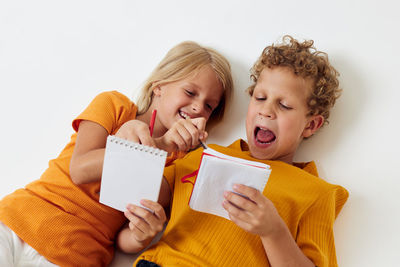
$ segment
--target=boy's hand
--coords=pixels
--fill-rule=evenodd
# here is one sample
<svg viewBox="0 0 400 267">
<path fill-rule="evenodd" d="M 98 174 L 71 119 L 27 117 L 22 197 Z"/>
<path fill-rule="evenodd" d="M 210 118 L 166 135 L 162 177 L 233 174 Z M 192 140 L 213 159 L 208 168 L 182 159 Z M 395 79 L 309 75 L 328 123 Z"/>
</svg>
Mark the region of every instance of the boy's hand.
<svg viewBox="0 0 400 267">
<path fill-rule="evenodd" d="M 149 126 L 145 123 L 141 121 L 137 120 L 132 120 L 125 122 L 120 128 L 115 135 L 120 138 L 138 143 L 149 146 L 155 147 L 156 145 L 153 139 L 150 135 L 150 133 Z"/>
<path fill-rule="evenodd" d="M 199 139 L 203 141 L 207 138 L 207 132 L 205 132 L 206 120 L 205 118 L 199 117 L 200 118 L 190 119 L 190 118 L 178 120 L 162 137 L 155 139 L 157 147 L 164 149 L 168 152 L 181 151 L 187 151 L 196 147 L 199 145 Z"/>
<path fill-rule="evenodd" d="M 235 184 L 233 188 L 236 193 L 228 191 L 224 193 L 225 200 L 222 205 L 228 211 L 230 219 L 241 228 L 251 233 L 259 235 L 261 237 L 267 237 L 279 233 L 282 229 L 282 224 L 283 222 L 272 202 L 259 191 L 253 188 L 239 184 Z M 238 195 L 240 194 L 245 196 Z"/>
<path fill-rule="evenodd" d="M 154 213 L 142 207 L 131 204 L 127 205 L 127 210 L 123 213 L 129 221 L 129 228 L 131 232 L 132 237 L 139 243 L 144 243 L 145 247 L 157 234 L 163 230 L 166 220 L 166 216 L 165 212 L 163 208 L 159 203 L 148 200 L 141 200 L 140 202 L 143 206 L 148 208 L 154 211 Z"/>
</svg>

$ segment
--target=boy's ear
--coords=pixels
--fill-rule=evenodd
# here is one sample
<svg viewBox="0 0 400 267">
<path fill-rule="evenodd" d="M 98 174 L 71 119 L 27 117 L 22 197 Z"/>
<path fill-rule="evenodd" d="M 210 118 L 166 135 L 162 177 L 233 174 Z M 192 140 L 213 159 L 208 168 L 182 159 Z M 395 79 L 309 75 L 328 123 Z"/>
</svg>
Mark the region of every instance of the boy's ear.
<svg viewBox="0 0 400 267">
<path fill-rule="evenodd" d="M 314 115 L 310 117 L 308 122 L 303 132 L 303 137 L 306 138 L 311 136 L 323 125 L 324 121 L 324 117 L 321 115 Z"/>
</svg>

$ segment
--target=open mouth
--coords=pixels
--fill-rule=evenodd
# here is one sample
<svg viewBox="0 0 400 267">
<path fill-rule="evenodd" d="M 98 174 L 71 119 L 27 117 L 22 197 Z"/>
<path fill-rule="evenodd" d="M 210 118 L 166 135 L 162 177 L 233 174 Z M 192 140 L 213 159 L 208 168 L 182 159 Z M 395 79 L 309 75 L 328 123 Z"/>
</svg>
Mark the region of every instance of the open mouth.
<svg viewBox="0 0 400 267">
<path fill-rule="evenodd" d="M 275 134 L 271 131 L 267 129 L 259 127 L 256 127 L 254 131 L 255 140 L 259 143 L 264 144 L 270 144 L 276 140 L 276 138 Z"/>
<path fill-rule="evenodd" d="M 179 113 L 180 117 L 184 118 L 182 119 L 190 118 L 190 116 L 186 113 L 182 112 L 184 111 L 179 110 L 178 115 Z"/>
</svg>

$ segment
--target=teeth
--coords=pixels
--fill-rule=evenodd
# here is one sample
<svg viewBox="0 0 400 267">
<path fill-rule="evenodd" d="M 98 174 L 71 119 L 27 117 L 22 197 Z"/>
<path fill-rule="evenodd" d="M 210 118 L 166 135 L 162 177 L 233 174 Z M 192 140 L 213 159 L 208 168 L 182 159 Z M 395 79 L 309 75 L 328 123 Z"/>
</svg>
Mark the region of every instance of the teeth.
<svg viewBox="0 0 400 267">
<path fill-rule="evenodd" d="M 184 113 L 181 111 L 179 111 L 180 116 L 181 116 L 186 119 L 188 118 L 188 115 Z"/>
</svg>

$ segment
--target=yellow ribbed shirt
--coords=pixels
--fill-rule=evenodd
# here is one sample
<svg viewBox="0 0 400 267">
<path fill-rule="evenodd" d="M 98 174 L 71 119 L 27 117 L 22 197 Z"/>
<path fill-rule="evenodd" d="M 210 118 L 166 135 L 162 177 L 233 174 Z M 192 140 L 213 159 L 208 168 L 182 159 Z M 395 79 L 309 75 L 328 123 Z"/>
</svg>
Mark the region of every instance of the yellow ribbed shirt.
<svg viewBox="0 0 400 267">
<path fill-rule="evenodd" d="M 191 210 L 188 204 L 193 187 L 191 183 L 181 181 L 181 178 L 197 170 L 201 159 L 202 149 L 197 149 L 166 168 L 164 173 L 173 191 L 173 199 L 170 219 L 161 240 L 139 256 L 134 265 L 141 259 L 151 261 L 163 266 L 270 266 L 260 239 L 257 235 L 246 232 L 229 220 L 216 216 Z M 334 242 L 333 229 L 334 220 L 348 198 L 348 193 L 343 187 L 330 184 L 319 178 L 316 168 L 313 162 L 296 167 L 279 161 L 269 161 L 252 158 L 247 148 L 247 144 L 242 140 L 238 140 L 228 147 L 209 145 L 214 149 L 225 154 L 242 158 L 266 163 L 271 166 L 272 171 L 263 194 L 273 202 L 280 215 L 285 222 L 296 242 L 305 255 L 311 259 L 316 266 L 337 266 Z"/>
</svg>

